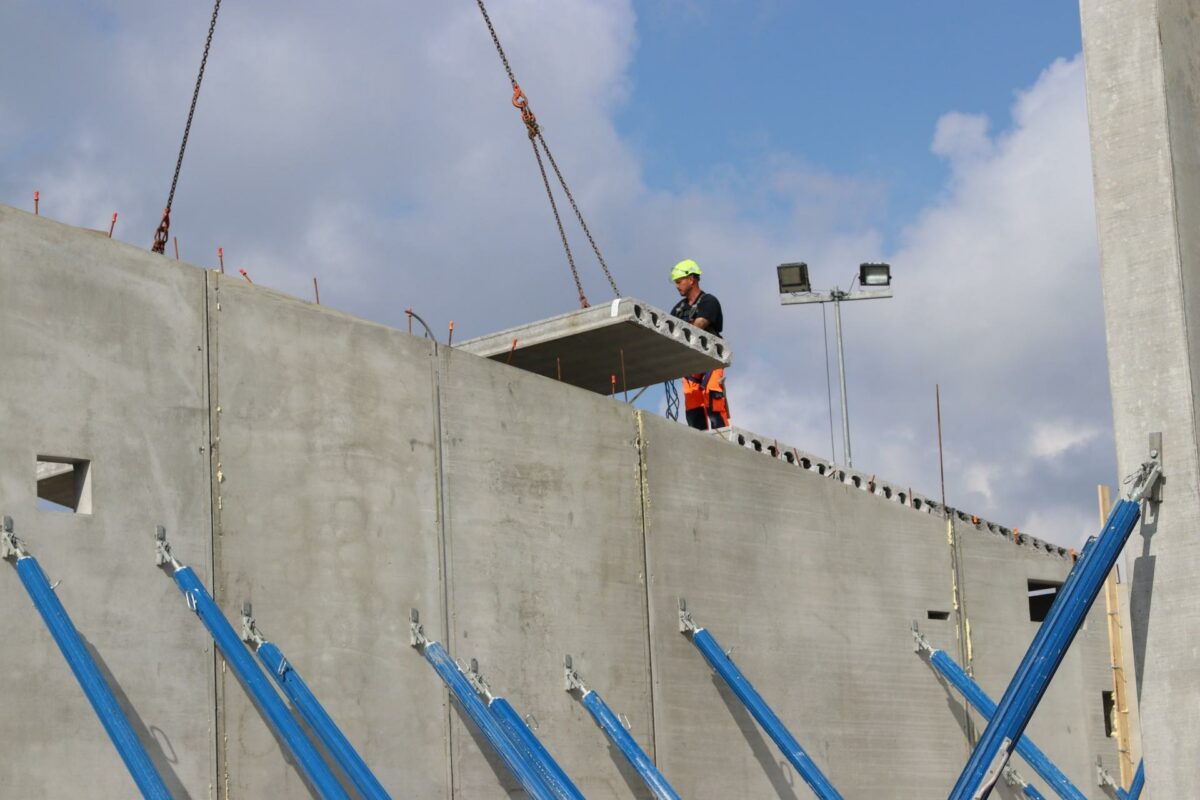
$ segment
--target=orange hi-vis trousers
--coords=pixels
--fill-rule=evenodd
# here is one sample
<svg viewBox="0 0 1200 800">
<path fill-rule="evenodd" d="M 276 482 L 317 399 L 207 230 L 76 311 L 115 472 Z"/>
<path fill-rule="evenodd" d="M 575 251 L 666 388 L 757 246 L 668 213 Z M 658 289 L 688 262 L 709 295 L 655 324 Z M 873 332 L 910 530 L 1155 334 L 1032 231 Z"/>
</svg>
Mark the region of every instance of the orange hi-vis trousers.
<svg viewBox="0 0 1200 800">
<path fill-rule="evenodd" d="M 684 404 L 687 421 L 691 427 L 702 430 L 729 426 L 729 417 L 728 402 L 725 390 L 724 369 L 720 368 L 708 373 L 702 373 L 686 376 L 682 379 Z"/>
</svg>

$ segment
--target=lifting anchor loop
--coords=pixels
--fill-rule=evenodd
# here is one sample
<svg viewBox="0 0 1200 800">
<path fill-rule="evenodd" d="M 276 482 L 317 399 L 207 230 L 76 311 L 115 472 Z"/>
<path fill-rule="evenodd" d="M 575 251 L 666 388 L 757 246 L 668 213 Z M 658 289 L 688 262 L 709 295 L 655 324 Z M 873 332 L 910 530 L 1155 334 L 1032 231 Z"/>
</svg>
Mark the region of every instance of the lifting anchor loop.
<svg viewBox="0 0 1200 800">
<path fill-rule="evenodd" d="M 540 132 L 540 128 L 535 116 L 529 106 L 529 102 L 527 97 L 519 85 L 514 82 L 513 87 L 512 103 L 521 113 L 522 122 L 526 125 L 527 131 L 530 139 L 536 139 Z"/>
</svg>

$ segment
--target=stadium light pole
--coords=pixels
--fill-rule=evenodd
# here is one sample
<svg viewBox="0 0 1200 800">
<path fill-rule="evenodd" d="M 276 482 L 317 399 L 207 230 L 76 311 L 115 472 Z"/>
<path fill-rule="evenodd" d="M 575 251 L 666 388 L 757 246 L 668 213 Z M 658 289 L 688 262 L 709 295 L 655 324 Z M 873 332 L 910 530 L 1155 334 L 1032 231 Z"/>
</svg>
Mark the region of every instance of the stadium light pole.
<svg viewBox="0 0 1200 800">
<path fill-rule="evenodd" d="M 882 262 L 865 262 L 860 265 L 858 274 L 852 279 L 849 290 L 834 289 L 813 291 L 808 276 L 808 265 L 804 262 L 792 262 L 778 265 L 777 270 L 781 305 L 820 303 L 832 303 L 834 307 L 835 324 L 838 358 L 844 457 L 848 467 L 853 467 L 852 460 L 840 305 L 842 301 L 892 298 L 890 265 Z M 859 285 L 858 291 L 853 290 L 856 280 Z"/>
</svg>

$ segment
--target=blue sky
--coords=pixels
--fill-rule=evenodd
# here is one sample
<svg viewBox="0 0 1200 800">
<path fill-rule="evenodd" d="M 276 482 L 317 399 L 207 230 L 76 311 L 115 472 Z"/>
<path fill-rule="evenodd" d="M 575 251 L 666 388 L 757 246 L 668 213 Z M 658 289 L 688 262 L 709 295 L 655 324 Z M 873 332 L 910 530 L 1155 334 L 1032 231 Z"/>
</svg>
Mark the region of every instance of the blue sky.
<svg viewBox="0 0 1200 800">
<path fill-rule="evenodd" d="M 845 309 L 847 370 L 856 467 L 936 497 L 938 490 L 933 385 L 942 385 L 949 501 L 962 509 L 1073 546 L 1096 527 L 1095 485 L 1115 478 L 1079 28 L 1075 4 L 690 2 L 686 0 L 490 0 L 488 7 L 515 70 L 624 294 L 666 308 L 675 300 L 667 271 L 684 256 L 702 263 L 705 287 L 722 299 L 733 357 L 730 392 L 735 424 L 824 457 L 830 456 L 821 318 L 815 308 L 779 307 L 773 265 L 805 259 L 818 286 L 843 285 L 861 260 L 887 259 L 894 265 L 896 298 Z M 439 331 L 454 319 L 456 341 L 569 311 L 576 298 L 524 130 L 509 100 L 510 90 L 474 2 L 329 4 L 315 0 L 265 0 L 223 6 L 172 217 L 184 260 L 212 268 L 222 246 L 230 269 L 245 267 L 256 282 L 306 298 L 317 275 L 324 304 L 402 329 L 410 305 Z M 136 0 L 12 0 L 0 12 L 0 72 L 24 78 L 0 83 L 0 202 L 28 209 L 33 190 L 41 190 L 43 215 L 99 229 L 119 210 L 116 238 L 148 247 L 166 194 L 211 7 Z M 608 290 L 576 227 L 567 223 L 592 302 L 604 302 Z"/>
<path fill-rule="evenodd" d="M 616 116 L 619 131 L 637 147 L 649 184 L 676 190 L 727 164 L 741 170 L 772 152 L 786 149 L 825 171 L 877 180 L 886 188 L 887 206 L 877 209 L 880 224 L 890 234 L 941 191 L 949 170 L 929 149 L 932 122 L 948 109 L 982 113 L 1003 123 L 1018 87 L 1028 86 L 1054 58 L 1074 56 L 1082 48 L 1076 3 L 1020 1 L 1001 3 L 912 2 L 799 3 L 768 0 L 745 2 L 687 2 L 683 0 L 636 2 L 638 43 L 632 66 L 629 101 Z"/>
</svg>

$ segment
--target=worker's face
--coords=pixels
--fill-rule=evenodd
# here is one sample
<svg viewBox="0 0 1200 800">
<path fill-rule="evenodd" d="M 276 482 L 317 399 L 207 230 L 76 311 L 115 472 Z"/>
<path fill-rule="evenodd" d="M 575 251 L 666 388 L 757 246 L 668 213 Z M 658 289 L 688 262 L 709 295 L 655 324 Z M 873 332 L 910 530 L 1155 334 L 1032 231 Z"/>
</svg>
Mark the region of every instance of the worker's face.
<svg viewBox="0 0 1200 800">
<path fill-rule="evenodd" d="M 692 288 L 696 284 L 697 280 L 696 276 L 692 275 L 687 275 L 675 281 L 675 284 L 680 295 L 686 297 L 690 292 Z"/>
</svg>

